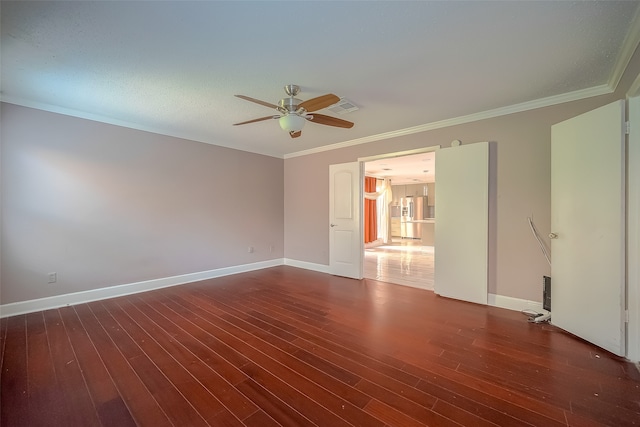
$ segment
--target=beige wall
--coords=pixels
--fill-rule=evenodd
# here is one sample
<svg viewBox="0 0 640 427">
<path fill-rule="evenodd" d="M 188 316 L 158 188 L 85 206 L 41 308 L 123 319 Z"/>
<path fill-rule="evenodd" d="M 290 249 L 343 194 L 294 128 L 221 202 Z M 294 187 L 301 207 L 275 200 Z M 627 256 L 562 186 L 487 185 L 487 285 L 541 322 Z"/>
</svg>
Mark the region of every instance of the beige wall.
<svg viewBox="0 0 640 427">
<path fill-rule="evenodd" d="M 306 156 L 279 159 L 1 103 L 1 164 L 2 204 L 0 304 L 4 304 L 283 258 L 325 266 L 329 263 L 328 206 L 328 165 L 353 161 L 361 157 L 438 145 L 448 146 L 454 138 L 467 143 L 490 140 L 493 151 L 492 216 L 493 245 L 490 257 L 490 293 L 537 301 L 541 301 L 541 276 L 551 271 L 530 232 L 526 218 L 531 215 L 543 236 L 550 232 L 550 125 L 623 97 L 640 70 L 640 56 L 636 53 L 615 94 Z M 47 272 L 58 273 L 58 284 L 47 285 Z M 247 252 L 248 245 L 257 248 L 253 254 Z"/>
<path fill-rule="evenodd" d="M 7 104 L 1 104 L 2 132 L 2 231 L 1 300 L 3 304 L 246 264 L 283 257 L 283 160 L 269 157 Z M 48 272 L 57 272 L 58 283 L 47 285 Z M 255 247 L 255 253 L 248 253 L 248 246 Z"/>
<path fill-rule="evenodd" d="M 624 99 L 627 90 L 640 70 L 640 56 L 636 53 L 615 94 L 593 98 L 416 134 L 309 155 L 285 159 L 285 258 L 328 266 L 329 254 L 328 169 L 330 164 L 356 161 L 358 158 L 437 145 L 448 146 L 452 140 L 459 139 L 465 143 L 490 141 L 493 148 L 491 218 L 492 246 L 490 250 L 490 274 L 489 293 L 534 301 L 542 300 L 541 276 L 550 274 L 550 268 L 529 228 L 527 217 L 531 216 L 548 245 L 547 235 L 550 231 L 550 129 L 551 125 L 618 99 Z"/>
<path fill-rule="evenodd" d="M 542 111 L 519 114 L 457 126 L 336 150 L 331 152 L 292 158 L 285 160 L 285 257 L 323 265 L 329 263 L 328 205 L 320 202 L 328 199 L 328 164 L 356 161 L 360 157 L 389 153 L 437 145 L 448 146 L 453 139 L 460 139 L 464 144 L 489 140 L 496 149 L 493 175 L 497 177 L 493 193 L 496 197 L 491 204 L 495 209 L 491 224 L 497 224 L 493 231 L 496 247 L 490 262 L 496 279 L 489 286 L 490 293 L 532 300 L 541 300 L 540 285 L 543 274 L 550 275 L 550 269 L 529 229 L 527 217 L 532 216 L 536 225 L 544 234 L 548 234 L 550 225 L 550 125 L 561 120 Z M 303 183 L 307 183 L 312 190 L 308 193 Z M 311 246 L 305 242 L 315 242 Z"/>
</svg>

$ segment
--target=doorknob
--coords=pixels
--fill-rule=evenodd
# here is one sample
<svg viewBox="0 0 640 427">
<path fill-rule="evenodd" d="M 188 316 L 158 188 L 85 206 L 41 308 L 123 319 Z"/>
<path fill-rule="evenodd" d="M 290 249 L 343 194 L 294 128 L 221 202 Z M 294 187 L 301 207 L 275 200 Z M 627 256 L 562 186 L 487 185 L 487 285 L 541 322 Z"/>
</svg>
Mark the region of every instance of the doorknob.
<svg viewBox="0 0 640 427">
<path fill-rule="evenodd" d="M 333 227 L 337 226 L 337 224 L 335 224 L 331 223 L 330 226 Z"/>
<path fill-rule="evenodd" d="M 550 239 L 556 239 L 558 238 L 558 234 L 556 233 L 550 233 L 549 236 Z"/>
</svg>

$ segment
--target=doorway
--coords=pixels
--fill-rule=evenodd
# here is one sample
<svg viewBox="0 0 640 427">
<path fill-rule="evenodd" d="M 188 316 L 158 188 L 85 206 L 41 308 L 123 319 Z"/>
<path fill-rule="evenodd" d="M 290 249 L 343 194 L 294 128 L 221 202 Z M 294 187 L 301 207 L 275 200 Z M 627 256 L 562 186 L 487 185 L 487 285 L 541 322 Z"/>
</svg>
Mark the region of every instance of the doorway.
<svg viewBox="0 0 640 427">
<path fill-rule="evenodd" d="M 376 212 L 375 216 L 377 235 L 365 242 L 363 258 L 363 277 L 371 279 L 429 290 L 434 290 L 435 220 L 435 150 L 439 147 L 431 147 L 430 149 L 392 154 L 375 158 L 361 159 L 364 163 L 365 177 L 376 180 Z M 365 217 L 365 228 L 368 225 Z"/>
</svg>

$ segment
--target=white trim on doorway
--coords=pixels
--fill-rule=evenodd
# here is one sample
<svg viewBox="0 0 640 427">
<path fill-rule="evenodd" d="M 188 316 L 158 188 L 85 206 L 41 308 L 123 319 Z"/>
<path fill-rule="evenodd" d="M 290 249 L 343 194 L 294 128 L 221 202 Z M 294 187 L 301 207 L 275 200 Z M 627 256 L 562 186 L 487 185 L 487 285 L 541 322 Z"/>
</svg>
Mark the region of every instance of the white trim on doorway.
<svg viewBox="0 0 640 427">
<path fill-rule="evenodd" d="M 358 158 L 357 161 L 364 163 L 376 160 L 388 158 L 392 158 L 401 157 L 435 151 L 442 147 L 439 145 L 434 146 L 398 152 L 389 153 L 378 155 L 363 157 Z"/>
<path fill-rule="evenodd" d="M 627 156 L 627 294 L 627 358 L 636 363 L 640 363 L 640 268 L 637 261 L 640 257 L 640 166 L 640 117 L 640 74 L 633 85 L 628 96 L 628 121 L 634 124 L 628 135 Z"/>
<path fill-rule="evenodd" d="M 366 162 L 371 162 L 379 160 L 411 156 L 427 153 L 435 152 L 441 148 L 441 145 L 430 146 L 421 148 L 402 151 L 388 153 L 363 157 L 359 157 L 357 160 L 360 164 L 364 171 Z M 364 190 L 362 186 L 359 197 L 362 211 L 364 211 Z M 364 274 L 365 269 L 364 264 L 364 253 L 365 249 L 363 246 L 362 261 L 362 266 L 361 270 Z M 361 234 L 364 235 L 364 220 L 361 223 Z M 384 178 L 383 176 L 378 178 Z"/>
</svg>

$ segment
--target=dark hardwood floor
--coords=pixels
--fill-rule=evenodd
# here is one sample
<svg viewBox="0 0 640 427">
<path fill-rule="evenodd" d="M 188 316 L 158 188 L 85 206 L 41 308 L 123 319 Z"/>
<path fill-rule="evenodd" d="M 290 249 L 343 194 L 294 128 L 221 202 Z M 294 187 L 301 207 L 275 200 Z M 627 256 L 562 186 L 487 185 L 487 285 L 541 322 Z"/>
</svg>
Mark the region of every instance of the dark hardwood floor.
<svg viewBox="0 0 640 427">
<path fill-rule="evenodd" d="M 640 376 L 635 366 L 549 325 L 529 324 L 521 313 L 440 298 L 429 291 L 368 280 L 358 281 L 283 266 L 135 295 L 2 319 L 0 323 L 1 426 L 236 426 L 496 426 L 640 426 Z"/>
</svg>

